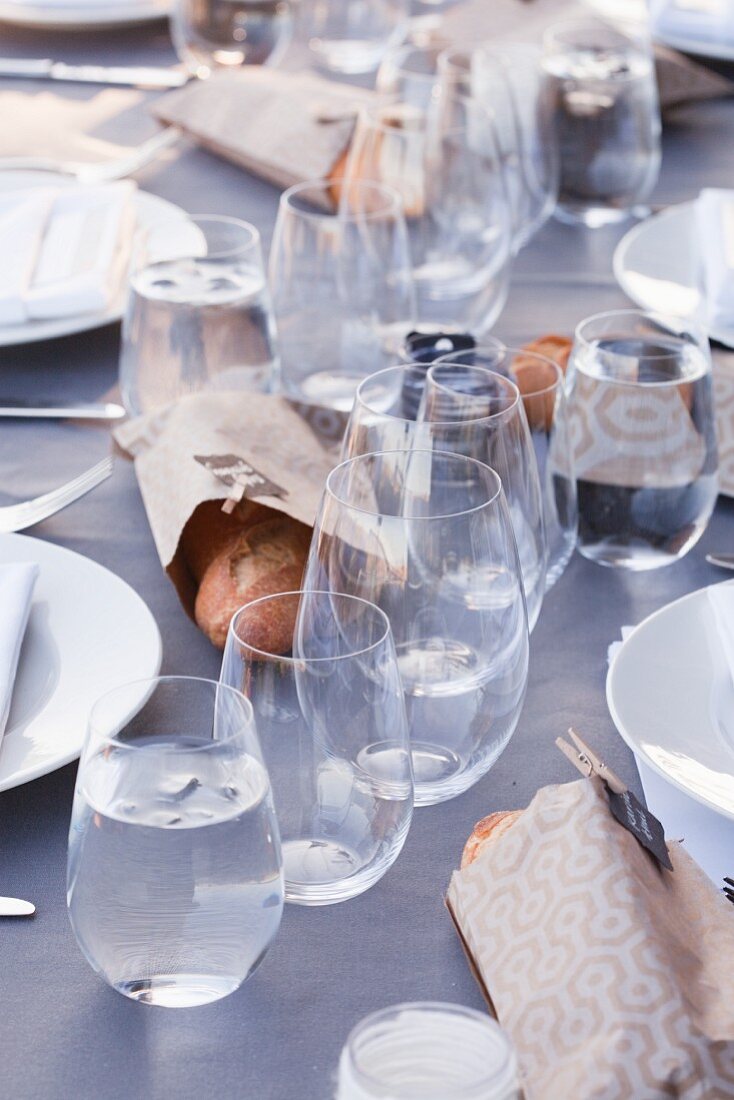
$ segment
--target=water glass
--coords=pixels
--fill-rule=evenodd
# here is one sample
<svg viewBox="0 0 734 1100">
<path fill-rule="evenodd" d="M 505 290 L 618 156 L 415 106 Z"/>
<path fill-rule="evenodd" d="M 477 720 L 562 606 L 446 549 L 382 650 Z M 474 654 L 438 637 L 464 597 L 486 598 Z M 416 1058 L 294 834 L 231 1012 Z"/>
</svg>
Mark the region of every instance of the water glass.
<svg viewBox="0 0 734 1100">
<path fill-rule="evenodd" d="M 309 586 L 351 593 L 376 603 L 390 619 L 407 709 L 417 806 L 442 802 L 464 792 L 486 774 L 506 746 L 515 729 L 524 698 L 528 669 L 527 616 L 514 537 L 499 477 L 492 469 L 471 459 L 434 450 L 406 450 L 363 455 L 342 463 L 330 473 L 317 519 L 305 576 Z"/>
<path fill-rule="evenodd" d="M 516 1055 L 500 1026 L 488 1016 L 455 1004 L 415 1002 L 398 1005 L 369 1014 L 351 1032 L 341 1054 L 337 1100 L 494 1100 L 520 1100 Z"/>
<path fill-rule="evenodd" d="M 266 597 L 244 606 L 232 619 L 222 667 L 222 680 L 244 691 L 252 704 L 271 780 L 282 838 L 286 900 L 304 905 L 323 905 L 350 899 L 374 885 L 396 861 L 406 838 L 412 816 L 413 786 L 406 716 L 391 629 L 386 615 L 372 604 L 348 595 L 310 591 Z"/>
<path fill-rule="evenodd" d="M 345 173 L 347 180 L 370 179 L 389 184 L 401 194 L 408 230 L 416 291 L 418 321 L 435 327 L 456 326 L 480 333 L 488 331 L 499 315 L 506 300 L 511 254 L 511 219 L 505 183 L 497 151 L 493 117 L 481 104 L 454 91 L 446 90 L 425 110 L 406 102 L 383 103 L 360 114 Z"/>
<path fill-rule="evenodd" d="M 445 371 L 441 380 L 453 393 L 450 402 L 454 414 L 460 412 L 462 420 L 485 416 L 496 401 L 495 373 L 499 372 L 512 380 L 520 391 L 537 463 L 543 504 L 543 522 L 547 559 L 545 589 L 549 590 L 562 575 L 572 555 L 576 543 L 578 514 L 564 375 L 559 366 L 549 358 L 520 348 L 511 348 L 498 343 L 462 351 L 454 351 L 437 360 L 437 364 L 452 364 L 462 369 Z"/>
<path fill-rule="evenodd" d="M 358 382 L 394 359 L 401 342 L 414 321 L 415 302 L 407 233 L 399 195 L 390 186 L 355 179 L 346 187 L 335 188 L 329 180 L 300 184 L 288 189 L 281 198 L 270 257 L 270 276 L 282 355 L 282 390 L 297 400 L 349 411 Z"/>
<path fill-rule="evenodd" d="M 171 13 L 171 32 L 174 46 L 180 59 L 190 74 L 198 78 L 206 78 L 217 69 L 231 69 L 247 64 L 275 64 L 284 53 L 291 39 L 293 19 L 292 0 L 176 0 Z"/>
<path fill-rule="evenodd" d="M 267 772 L 262 761 L 250 703 L 237 691 L 204 679 L 166 677 L 126 684 L 104 695 L 93 708 L 78 771 L 69 838 L 67 893 L 70 920 L 77 940 L 90 965 L 116 990 L 136 1001 L 170 1007 L 188 1007 L 212 1002 L 236 990 L 261 963 L 279 927 L 283 903 L 282 858 Z"/>
<path fill-rule="evenodd" d="M 367 73 L 376 70 L 386 52 L 405 37 L 411 0 L 302 0 L 304 28 L 312 55 L 318 66 L 332 72 L 347 74 Z"/>
<path fill-rule="evenodd" d="M 122 327 L 120 384 L 124 405 L 131 415 L 152 412 L 196 391 L 266 391 L 273 385 L 278 369 L 277 339 L 270 296 L 265 278 L 259 233 L 254 226 L 234 218 L 214 216 L 160 223 L 139 236 L 134 252 L 128 301 Z"/>
<path fill-rule="evenodd" d="M 588 19 L 559 23 L 546 31 L 542 96 L 555 133 L 560 159 L 559 199 L 555 215 L 563 221 L 595 227 L 625 219 L 637 206 L 647 201 L 659 175 L 661 122 L 654 62 L 649 41 L 643 37 L 596 20 Z"/>
<path fill-rule="evenodd" d="M 386 99 L 395 103 L 402 103 L 424 112 L 428 111 L 440 90 L 440 80 L 438 72 L 438 60 L 441 52 L 438 48 L 408 44 L 392 50 L 387 53 L 381 64 L 376 77 L 376 91 Z"/>
<path fill-rule="evenodd" d="M 580 553 L 594 562 L 638 571 L 656 568 L 677 561 L 699 540 L 710 519 L 717 497 L 717 455 L 710 355 L 706 335 L 697 325 L 670 316 L 625 309 L 592 316 L 577 327 L 569 368 L 569 411 L 578 496 Z"/>
</svg>

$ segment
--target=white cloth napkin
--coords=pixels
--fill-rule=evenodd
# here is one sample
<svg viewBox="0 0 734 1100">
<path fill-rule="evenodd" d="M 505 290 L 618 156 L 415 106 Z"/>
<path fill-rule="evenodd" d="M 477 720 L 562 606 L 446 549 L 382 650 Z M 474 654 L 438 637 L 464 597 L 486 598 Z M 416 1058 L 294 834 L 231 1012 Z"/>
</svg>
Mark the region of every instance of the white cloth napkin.
<svg viewBox="0 0 734 1100">
<path fill-rule="evenodd" d="M 652 0 L 650 7 L 651 28 L 654 35 L 661 37 L 682 38 L 711 42 L 730 43 L 734 42 L 734 7 L 729 0 Z"/>
<path fill-rule="evenodd" d="M 39 571 L 38 565 L 34 563 L 8 563 L 0 566 L 0 742 L 5 731 L 21 646 L 29 615 L 33 591 Z"/>
<path fill-rule="evenodd" d="M 118 292 L 127 266 L 135 223 L 134 202 L 135 186 L 130 180 L 101 185 L 17 190 L 0 194 L 0 254 L 14 259 L 0 270 L 0 325 L 21 324 L 29 320 L 54 319 L 107 309 Z"/>
<path fill-rule="evenodd" d="M 696 226 L 699 239 L 705 297 L 709 324 L 730 325 L 734 323 L 734 190 L 708 188 L 701 191 L 695 205 Z"/>
</svg>

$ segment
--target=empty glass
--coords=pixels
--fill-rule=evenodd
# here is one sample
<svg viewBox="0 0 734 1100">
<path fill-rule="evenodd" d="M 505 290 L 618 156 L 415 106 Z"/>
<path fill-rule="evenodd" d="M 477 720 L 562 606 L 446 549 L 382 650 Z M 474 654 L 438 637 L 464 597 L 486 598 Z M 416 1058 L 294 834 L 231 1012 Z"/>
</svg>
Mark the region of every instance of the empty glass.
<svg viewBox="0 0 734 1100">
<path fill-rule="evenodd" d="M 166 677 L 124 685 L 101 697 L 92 710 L 78 771 L 69 838 L 67 894 L 71 925 L 87 961 L 114 989 L 137 1001 L 170 1007 L 188 1007 L 214 1001 L 236 990 L 260 964 L 279 927 L 283 903 L 281 853 L 268 776 L 262 761 L 250 703 L 237 691 L 204 679 Z"/>
<path fill-rule="evenodd" d="M 382 62 L 376 77 L 376 91 L 393 102 L 400 102 L 424 112 L 429 110 L 433 101 L 440 90 L 438 67 L 439 49 L 408 44 L 388 52 Z"/>
<path fill-rule="evenodd" d="M 671 563 L 687 553 L 704 532 L 717 499 L 717 456 L 710 356 L 706 335 L 698 326 L 679 318 L 625 309 L 591 317 L 578 326 L 568 371 L 569 410 L 579 506 L 579 550 L 585 557 L 604 565 L 643 571 Z"/>
<path fill-rule="evenodd" d="M 517 1100 L 520 1096 L 515 1052 L 499 1025 L 488 1016 L 456 1004 L 415 1002 L 398 1005 L 369 1014 L 350 1033 L 340 1058 L 337 1100 Z"/>
<path fill-rule="evenodd" d="M 525 413 L 518 389 L 509 378 L 493 375 L 491 395 L 481 398 L 481 409 L 475 409 L 476 415 L 468 416 L 464 395 L 451 391 L 453 367 L 440 365 L 438 370 L 404 366 L 389 368 L 364 381 L 358 389 L 343 443 L 342 457 L 350 457 L 378 450 L 425 448 L 465 455 L 490 465 L 500 476 L 513 526 L 521 563 L 530 629 L 534 628 L 539 616 L 545 589 L 546 551 L 543 523 L 543 506 L 537 462 Z M 416 396 L 422 394 L 422 404 L 416 413 Z"/>
<path fill-rule="evenodd" d="M 548 30 L 545 39 L 544 73 L 542 95 L 556 135 L 560 160 L 560 186 L 556 214 L 561 220 L 595 227 L 627 218 L 635 206 L 647 201 L 659 175 L 661 122 L 654 62 L 649 41 L 643 37 L 593 19 L 561 22 Z"/>
<path fill-rule="evenodd" d="M 390 187 L 368 181 L 355 180 L 344 188 L 327 181 L 299 184 L 282 194 L 270 257 L 270 278 L 279 331 L 282 360 L 282 390 L 295 399 L 343 410 L 351 408 L 355 389 L 360 380 L 393 360 L 404 337 L 413 324 L 415 304 L 407 235 L 399 195 Z"/>
<path fill-rule="evenodd" d="M 248 64 L 276 63 L 285 51 L 291 39 L 293 16 L 291 0 L 176 0 L 171 13 L 171 34 L 177 54 L 189 72 L 195 77 L 206 78 L 216 69 L 226 69 Z"/>
<path fill-rule="evenodd" d="M 327 479 L 305 575 L 309 586 L 349 592 L 375 603 L 387 613 L 393 632 L 408 715 L 417 806 L 448 800 L 472 786 L 492 767 L 515 730 L 524 697 L 528 668 L 527 618 L 515 541 L 499 478 L 488 466 L 462 456 L 424 449 L 362 455 L 336 466 Z"/>
<path fill-rule="evenodd" d="M 449 403 L 453 414 L 469 420 L 486 415 L 496 403 L 496 384 L 494 371 L 510 377 L 520 391 L 538 466 L 543 504 L 543 525 L 547 552 L 546 591 L 559 579 L 573 554 L 577 534 L 577 500 L 563 371 L 552 360 L 521 348 L 512 348 L 496 344 L 450 353 L 435 361 L 460 366 L 460 370 L 443 372 L 441 383 L 456 393 Z"/>
<path fill-rule="evenodd" d="M 492 327 L 506 300 L 511 252 L 511 219 L 505 183 L 496 148 L 493 118 L 481 104 L 454 91 L 443 91 L 427 111 L 412 103 L 394 102 L 363 111 L 358 121 L 346 170 L 346 180 L 371 179 L 390 184 L 400 193 L 407 222 L 416 291 L 418 321 L 439 327 L 455 325 L 480 333 Z"/>
<path fill-rule="evenodd" d="M 347 74 L 368 73 L 376 69 L 387 50 L 401 41 L 407 28 L 410 0 L 302 0 L 304 26 L 310 49 L 318 65 L 330 71 Z"/>
<path fill-rule="evenodd" d="M 246 605 L 233 617 L 222 666 L 222 680 L 241 689 L 252 703 L 273 788 L 282 839 L 286 900 L 306 905 L 324 905 L 355 897 L 376 883 L 395 862 L 406 838 L 412 816 L 413 788 L 406 716 L 390 625 L 384 613 L 368 602 L 346 595 L 311 591 L 270 596 Z"/>
<path fill-rule="evenodd" d="M 127 305 L 122 327 L 120 382 L 123 401 L 129 414 L 137 415 L 159 409 L 186 395 L 203 390 L 233 390 L 268 391 L 278 371 L 277 340 L 269 292 L 265 278 L 259 234 L 254 226 L 233 218 L 214 216 L 163 222 L 142 233 L 136 243 Z"/>
</svg>

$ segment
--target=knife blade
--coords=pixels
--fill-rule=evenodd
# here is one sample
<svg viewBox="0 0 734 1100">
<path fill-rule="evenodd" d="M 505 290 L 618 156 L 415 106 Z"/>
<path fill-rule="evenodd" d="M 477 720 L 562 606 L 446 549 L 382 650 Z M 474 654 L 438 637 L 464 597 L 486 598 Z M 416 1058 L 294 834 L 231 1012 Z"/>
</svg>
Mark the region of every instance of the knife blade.
<svg viewBox="0 0 734 1100">
<path fill-rule="evenodd" d="M 35 403 L 18 399 L 5 399 L 0 396 L 0 418 L 77 419 L 115 420 L 125 417 L 125 410 L 121 405 L 114 403 L 88 403 L 70 404 L 62 401 L 41 399 Z"/>
<path fill-rule="evenodd" d="M 74 82 L 120 85 L 154 89 L 166 89 L 183 87 L 191 76 L 183 70 L 172 68 L 137 66 L 107 66 L 86 64 L 73 65 L 48 59 L 0 59 L 0 77 L 38 78 Z"/>
<path fill-rule="evenodd" d="M 4 897 L 0 897 L 0 917 L 8 917 L 31 916 L 35 914 L 36 908 L 34 904 L 20 899 Z"/>
</svg>

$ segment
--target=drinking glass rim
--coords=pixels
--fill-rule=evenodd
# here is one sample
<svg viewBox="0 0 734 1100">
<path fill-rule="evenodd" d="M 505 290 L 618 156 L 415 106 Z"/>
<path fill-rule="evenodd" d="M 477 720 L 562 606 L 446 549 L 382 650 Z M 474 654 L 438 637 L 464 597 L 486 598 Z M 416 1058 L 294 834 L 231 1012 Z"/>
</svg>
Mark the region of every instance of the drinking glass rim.
<svg viewBox="0 0 734 1100">
<path fill-rule="evenodd" d="M 113 745 L 123 750 L 138 751 L 144 748 L 151 748 L 150 744 L 145 746 L 120 740 L 117 734 L 104 734 L 95 727 L 94 720 L 95 713 L 102 704 L 116 694 L 129 689 L 147 686 L 151 689 L 144 693 L 136 709 L 125 717 L 118 729 L 123 727 L 139 713 L 152 696 L 157 687 L 169 683 L 205 684 L 215 689 L 215 695 L 221 688 L 237 697 L 240 704 L 244 704 L 244 711 L 250 731 L 256 731 L 254 709 L 250 701 L 242 692 L 230 685 L 204 677 L 181 675 L 165 675 L 123 682 L 97 698 L 91 708 L 87 725 L 88 735 L 94 732 L 99 734 L 98 741 L 107 745 Z M 210 740 L 200 745 L 187 747 L 187 751 L 195 752 L 208 752 L 214 747 L 228 744 L 239 736 L 241 731 L 239 727 L 225 737 Z"/>
<path fill-rule="evenodd" d="M 421 111 L 420 127 L 401 131 L 399 127 L 381 121 L 378 113 L 388 107 L 404 105 L 404 101 L 396 95 L 382 97 L 384 101 L 361 106 L 355 128 L 355 137 L 358 133 L 359 120 L 366 119 L 370 127 L 382 133 L 399 134 L 426 137 L 429 131 L 429 111 Z M 497 125 L 495 111 L 471 95 L 451 88 L 451 95 L 453 99 L 483 114 L 493 128 Z M 467 121 L 464 125 L 455 125 L 441 131 L 445 135 L 466 132 L 471 124 Z M 493 159 L 497 159 L 496 153 L 492 152 Z M 355 183 L 361 178 L 356 176 Z"/>
<path fill-rule="evenodd" d="M 335 179 L 322 178 L 299 182 L 286 189 L 280 196 L 279 208 L 310 221 L 321 222 L 336 217 L 351 223 L 382 219 L 391 214 L 402 217 L 403 209 L 403 200 L 398 190 L 391 185 L 379 181 L 356 177 L 341 176 Z M 349 189 L 356 187 L 362 190 L 369 188 L 380 192 L 387 201 L 385 208 L 373 211 L 366 210 L 352 213 L 343 209 L 341 199 L 336 203 L 333 211 L 327 209 L 313 211 L 300 209 L 292 203 L 292 199 L 301 192 L 308 189 L 316 189 L 329 192 L 340 185 Z"/>
<path fill-rule="evenodd" d="M 544 387 L 527 391 L 519 391 L 521 399 L 537 397 L 554 392 L 563 386 L 565 376 L 559 365 L 549 357 L 536 352 L 502 344 L 502 348 L 496 350 L 516 355 L 522 355 L 545 364 L 553 368 L 556 373 L 556 379 L 554 383 Z M 469 364 L 452 362 L 452 357 L 480 353 L 489 351 L 491 346 L 478 345 L 474 348 L 463 351 L 449 353 L 436 359 L 431 363 L 430 368 L 441 365 L 456 365 L 475 370 L 480 370 L 488 374 L 497 375 L 499 372 L 490 367 L 485 367 L 480 364 Z M 512 379 L 508 379 L 513 385 L 517 385 Z M 497 417 L 503 413 L 490 414 Z"/>
<path fill-rule="evenodd" d="M 493 1025 L 502 1034 L 498 1024 L 490 1016 L 458 1003 L 433 1001 L 419 1001 L 415 1002 L 402 1002 L 382 1008 L 370 1013 L 358 1022 L 349 1033 L 343 1048 L 349 1055 L 351 1071 L 359 1083 L 372 1090 L 384 1088 L 384 1083 L 363 1069 L 359 1064 L 356 1056 L 355 1045 L 368 1029 L 380 1024 L 394 1014 L 410 1011 L 447 1014 L 479 1024 L 484 1027 L 488 1022 L 491 1030 Z M 473 1094 L 479 1100 L 487 1084 L 492 1083 L 493 1078 L 486 1074 L 467 1084 L 462 1082 L 462 1097 L 471 1100 Z M 499 1073 L 506 1072 L 511 1068 L 512 1058 L 500 1069 Z M 500 1074 L 493 1074 L 495 1080 Z"/>
<path fill-rule="evenodd" d="M 687 346 L 695 347 L 705 360 L 708 346 L 708 337 L 703 326 L 697 324 L 675 314 L 667 314 L 660 311 L 637 309 L 633 308 L 603 311 L 590 316 L 579 322 L 574 332 L 574 346 L 571 357 L 573 361 L 576 342 L 588 350 L 592 350 L 592 342 L 582 331 L 585 325 L 613 318 L 639 318 L 678 323 L 681 332 L 690 334 L 694 341 Z M 677 386 L 694 379 L 633 380 L 620 378 L 609 378 L 602 381 L 617 385 L 663 388 Z M 657 354 L 635 356 L 640 362 L 653 363 L 657 360 L 668 358 L 670 353 L 661 352 Z M 613 360 L 621 358 L 620 353 L 597 349 L 598 354 L 605 359 Z M 707 369 L 710 374 L 711 367 L 708 361 Z"/>
<path fill-rule="evenodd" d="M 325 492 L 340 505 L 362 515 L 374 516 L 384 516 L 391 519 L 400 518 L 414 522 L 432 522 L 440 520 L 452 519 L 477 513 L 497 502 L 501 495 L 503 486 L 499 475 L 491 466 L 472 457 L 437 449 L 433 450 L 423 447 L 414 448 L 393 448 L 388 450 L 367 452 L 344 460 L 332 469 L 326 479 Z M 422 516 L 395 516 L 359 506 L 345 499 L 334 490 L 331 480 L 347 466 L 356 464 L 370 458 L 380 457 L 389 455 L 427 455 L 450 459 L 468 464 L 489 473 L 496 483 L 496 488 L 491 497 L 472 507 L 438 515 Z M 453 424 L 462 422 L 448 422 Z"/>
<path fill-rule="evenodd" d="M 317 664 L 323 662 L 332 662 L 352 659 L 362 656 L 383 645 L 391 636 L 391 627 L 389 619 L 383 610 L 370 601 L 352 594 L 319 589 L 302 589 L 285 592 L 275 593 L 260 597 L 241 606 L 233 615 L 228 628 L 228 642 L 230 636 L 236 640 L 238 644 L 253 653 L 277 661 L 292 665 Z M 332 599 L 336 597 L 365 605 L 377 613 L 383 623 L 384 629 L 382 635 L 375 641 L 350 653 L 323 657 L 296 657 L 277 654 L 252 645 L 239 637 L 235 624 L 243 612 L 263 603 L 284 598 L 310 596 L 324 596 Z"/>
<path fill-rule="evenodd" d="M 208 252 L 206 256 L 196 258 L 205 262 L 225 259 L 240 255 L 261 244 L 261 234 L 255 225 L 235 216 L 225 215 L 192 214 L 187 216 L 184 226 L 188 222 L 194 225 L 204 227 L 210 224 L 230 226 L 243 231 L 249 236 L 249 241 L 241 244 L 214 252 Z M 165 224 L 161 221 L 149 227 L 142 227 L 143 238 L 152 234 Z M 172 218 L 170 224 L 176 224 L 176 219 Z"/>
<path fill-rule="evenodd" d="M 363 398 L 361 392 L 363 386 L 389 371 L 414 371 L 420 375 L 420 379 L 423 383 L 433 367 L 438 364 L 445 365 L 451 356 L 462 353 L 454 352 L 431 363 L 425 371 L 418 365 L 414 363 L 404 363 L 381 369 L 361 381 L 355 392 L 355 401 L 359 401 L 364 407 L 374 414 L 404 423 L 419 423 L 406 417 L 399 416 L 381 411 L 368 404 Z M 459 423 L 472 424 L 477 424 L 499 419 L 516 410 L 522 397 L 518 388 L 512 380 L 491 370 L 487 369 L 487 373 L 493 374 L 515 390 L 512 404 L 505 409 L 485 416 L 454 420 L 424 421 L 420 423 L 430 424 L 442 428 L 452 427 Z"/>
</svg>

